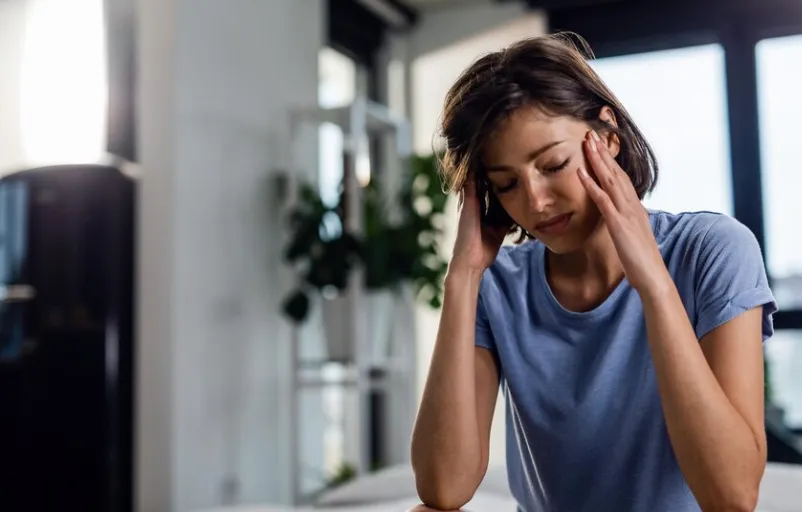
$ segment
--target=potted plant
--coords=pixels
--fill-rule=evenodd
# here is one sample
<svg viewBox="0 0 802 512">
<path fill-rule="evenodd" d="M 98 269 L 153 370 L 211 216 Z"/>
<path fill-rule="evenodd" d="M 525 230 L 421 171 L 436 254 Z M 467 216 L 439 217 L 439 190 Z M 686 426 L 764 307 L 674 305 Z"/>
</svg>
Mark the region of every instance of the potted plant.
<svg viewBox="0 0 802 512">
<path fill-rule="evenodd" d="M 326 483 L 326 488 L 330 490 L 343 485 L 351 481 L 357 477 L 357 472 L 355 466 L 346 462 L 339 465 Z"/>
<path fill-rule="evenodd" d="M 296 323 L 305 322 L 312 305 L 312 296 L 336 297 L 346 289 L 351 273 L 358 264 L 362 268 L 364 289 L 378 300 L 378 295 L 400 290 L 404 285 L 412 285 L 417 298 L 436 308 L 440 308 L 442 297 L 442 284 L 447 265 L 440 253 L 439 245 L 443 232 L 443 218 L 448 198 L 442 190 L 437 158 L 433 155 L 411 157 L 408 175 L 396 197 L 386 197 L 376 179 L 363 188 L 362 206 L 364 223 L 360 233 L 351 233 L 344 226 L 343 199 L 335 206 L 326 206 L 313 186 L 302 186 L 299 202 L 290 215 L 291 236 L 285 251 L 285 260 L 297 269 L 301 284 L 284 300 L 283 312 Z M 334 350 L 347 354 L 348 348 Z"/>
</svg>

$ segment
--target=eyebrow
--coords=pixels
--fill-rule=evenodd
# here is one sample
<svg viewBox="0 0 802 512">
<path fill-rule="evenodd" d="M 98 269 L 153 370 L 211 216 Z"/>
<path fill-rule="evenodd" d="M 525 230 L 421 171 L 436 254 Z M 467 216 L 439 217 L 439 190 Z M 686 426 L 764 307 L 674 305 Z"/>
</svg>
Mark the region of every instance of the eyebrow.
<svg viewBox="0 0 802 512">
<path fill-rule="evenodd" d="M 534 160 L 550 149 L 566 141 L 563 140 L 548 143 L 541 147 L 529 153 L 528 157 L 528 161 Z M 497 172 L 506 171 L 510 170 L 510 167 L 502 165 L 495 166 L 489 166 L 485 169 L 487 173 L 493 172 Z"/>
</svg>

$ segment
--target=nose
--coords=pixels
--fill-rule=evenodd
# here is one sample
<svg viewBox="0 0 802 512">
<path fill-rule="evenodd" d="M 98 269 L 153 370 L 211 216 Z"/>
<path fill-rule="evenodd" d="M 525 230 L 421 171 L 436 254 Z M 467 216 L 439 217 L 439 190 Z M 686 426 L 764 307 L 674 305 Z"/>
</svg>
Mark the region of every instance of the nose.
<svg viewBox="0 0 802 512">
<path fill-rule="evenodd" d="M 526 194 L 531 207 L 536 213 L 543 213 L 553 203 L 553 198 L 548 180 L 539 173 L 533 173 L 526 181 Z"/>
</svg>

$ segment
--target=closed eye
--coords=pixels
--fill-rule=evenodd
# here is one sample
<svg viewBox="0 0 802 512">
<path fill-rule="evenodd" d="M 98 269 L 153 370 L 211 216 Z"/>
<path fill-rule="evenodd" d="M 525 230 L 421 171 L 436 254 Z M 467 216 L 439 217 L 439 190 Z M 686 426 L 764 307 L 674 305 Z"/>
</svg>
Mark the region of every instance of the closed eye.
<svg viewBox="0 0 802 512">
<path fill-rule="evenodd" d="M 570 162 L 570 158 L 567 158 L 567 159 L 558 165 L 557 166 L 549 167 L 546 168 L 546 171 L 551 173 L 555 173 L 560 171 L 566 168 Z"/>
<path fill-rule="evenodd" d="M 501 186 L 494 186 L 494 192 L 498 194 L 502 194 L 510 191 L 514 189 L 518 182 L 518 179 L 512 179 L 507 183 Z"/>
</svg>

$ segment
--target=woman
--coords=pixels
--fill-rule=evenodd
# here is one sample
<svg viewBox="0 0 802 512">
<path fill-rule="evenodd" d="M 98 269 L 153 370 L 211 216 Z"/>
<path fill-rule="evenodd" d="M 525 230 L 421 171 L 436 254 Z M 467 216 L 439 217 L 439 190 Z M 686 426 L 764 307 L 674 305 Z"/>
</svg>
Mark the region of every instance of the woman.
<svg viewBox="0 0 802 512">
<path fill-rule="evenodd" d="M 429 375 L 413 434 L 412 459 L 422 510 L 457 510 L 470 500 L 487 470 L 491 421 L 500 383 L 506 403 L 506 457 L 510 488 L 522 512 L 753 511 L 766 459 L 764 422 L 762 344 L 773 332 L 771 316 L 776 310 L 757 241 L 749 230 L 729 216 L 707 212 L 674 214 L 644 209 L 640 199 L 656 185 L 657 165 L 651 149 L 625 109 L 587 64 L 584 54 L 565 37 L 551 36 L 527 40 L 477 61 L 460 77 L 447 96 L 441 129 L 446 142 L 444 169 L 449 188 L 460 191 L 461 207 L 457 238 L 446 281 L 443 310 Z M 526 243 L 501 247 L 505 234 L 517 231 Z"/>
</svg>

